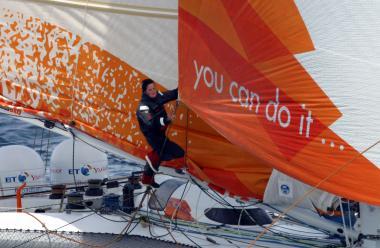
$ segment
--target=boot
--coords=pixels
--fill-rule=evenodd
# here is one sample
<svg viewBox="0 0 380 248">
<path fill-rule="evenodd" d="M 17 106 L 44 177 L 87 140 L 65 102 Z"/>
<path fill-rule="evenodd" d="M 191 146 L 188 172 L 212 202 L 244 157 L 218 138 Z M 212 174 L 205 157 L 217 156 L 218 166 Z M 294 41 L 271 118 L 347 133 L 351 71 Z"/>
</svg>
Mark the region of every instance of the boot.
<svg viewBox="0 0 380 248">
<path fill-rule="evenodd" d="M 160 186 L 159 184 L 155 182 L 154 177 L 154 175 L 148 175 L 148 174 L 144 172 L 142 176 L 141 182 L 143 182 L 141 183 L 147 186 L 150 186 L 154 188 L 159 188 Z"/>
<path fill-rule="evenodd" d="M 149 165 L 151 170 L 155 173 L 158 173 L 159 163 L 160 165 L 160 159 L 156 151 L 150 151 L 145 157 L 146 160 L 148 165 Z"/>
</svg>

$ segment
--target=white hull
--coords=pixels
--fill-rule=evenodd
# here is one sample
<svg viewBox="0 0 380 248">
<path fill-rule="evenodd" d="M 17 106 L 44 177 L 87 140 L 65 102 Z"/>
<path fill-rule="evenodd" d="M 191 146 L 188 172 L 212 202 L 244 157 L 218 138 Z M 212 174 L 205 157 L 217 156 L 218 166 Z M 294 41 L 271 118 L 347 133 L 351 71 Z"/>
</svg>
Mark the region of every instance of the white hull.
<svg viewBox="0 0 380 248">
<path fill-rule="evenodd" d="M 49 200 L 48 195 L 26 196 L 22 199 L 23 207 L 28 210 L 22 213 L 10 212 L 0 213 L 0 230 L 31 230 L 41 232 L 58 232 L 63 241 L 67 232 L 106 234 L 120 235 L 125 234 L 153 238 L 157 237 L 161 240 L 185 245 L 205 247 L 212 245 L 219 247 L 244 247 L 253 243 L 255 239 L 264 229 L 259 226 L 222 225 L 207 218 L 204 214 L 206 209 L 212 207 L 224 207 L 208 196 L 194 184 L 189 183 L 186 187 L 182 185 L 171 196 L 180 199 L 183 194 L 183 199 L 189 203 L 194 221 L 176 221 L 164 216 L 163 211 L 147 210 L 147 200 L 143 201 L 143 206 L 133 220 L 142 220 L 137 224 L 133 223 L 130 228 L 126 228 L 132 216 L 119 211 L 109 214 L 102 214 L 89 209 L 59 212 L 60 200 Z M 255 243 L 258 247 L 314 247 L 321 244 L 339 244 L 339 240 L 329 240 L 329 235 L 315 229 L 299 223 L 294 223 L 284 220 L 277 224 L 266 234 Z M 0 200 L 0 205 L 7 209 L 15 209 L 16 203 L 14 198 Z M 238 202 L 228 197 L 222 197 L 226 203 L 238 206 Z M 46 213 L 33 213 L 35 208 L 44 208 L 48 209 Z M 135 207 L 140 203 L 143 194 L 139 194 L 135 200 Z M 121 187 L 107 191 L 121 194 Z M 168 176 L 158 176 L 161 182 L 169 178 Z M 63 203 L 66 204 L 66 198 Z"/>
</svg>

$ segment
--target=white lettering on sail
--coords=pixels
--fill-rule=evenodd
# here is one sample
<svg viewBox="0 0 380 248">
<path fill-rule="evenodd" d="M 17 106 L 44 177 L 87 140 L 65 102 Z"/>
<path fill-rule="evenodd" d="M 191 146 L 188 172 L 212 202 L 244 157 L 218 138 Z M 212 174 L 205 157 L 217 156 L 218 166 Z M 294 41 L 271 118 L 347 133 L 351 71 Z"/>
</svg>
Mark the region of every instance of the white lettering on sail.
<svg viewBox="0 0 380 248">
<path fill-rule="evenodd" d="M 198 68 L 197 61 L 195 60 L 193 60 L 196 72 L 197 78 L 194 85 L 194 90 L 196 90 L 198 86 L 199 82 L 204 66 L 200 66 L 202 67 L 199 69 Z"/>
<path fill-rule="evenodd" d="M 280 126 L 284 128 L 288 127 L 290 123 L 291 119 L 291 117 L 289 109 L 285 106 L 281 106 L 280 111 L 279 109 L 278 119 Z M 285 112 L 287 117 L 287 121 L 285 122 L 283 122 L 282 117 L 282 113 Z"/>
<path fill-rule="evenodd" d="M 299 135 L 303 135 L 303 131 L 304 121 L 306 119 L 306 132 L 305 137 L 308 138 L 310 137 L 310 126 L 312 122 L 313 124 L 313 118 L 311 116 L 312 113 L 309 109 L 308 114 L 308 115 L 305 119 L 305 116 L 303 115 L 301 115 L 300 120 L 299 131 Z M 305 109 L 305 104 L 302 104 L 302 109 Z"/>
<path fill-rule="evenodd" d="M 311 111 L 308 111 L 308 117 L 306 119 L 307 124 L 306 137 L 309 138 L 310 136 L 310 124 L 313 123 L 313 119 L 311 117 Z"/>
<path fill-rule="evenodd" d="M 213 71 L 209 66 L 203 66 L 203 65 L 199 68 L 196 60 L 193 60 L 194 65 L 196 73 L 196 80 L 194 86 L 194 90 L 196 90 L 203 75 L 203 81 L 205 85 L 209 88 L 215 87 L 215 91 L 220 94 L 221 94 L 224 88 L 224 77 L 221 73 L 220 77 L 218 77 L 218 73 L 217 71 Z"/>
<path fill-rule="evenodd" d="M 230 85 L 229 93 L 233 102 L 238 102 L 239 99 L 238 98 L 234 96 L 233 91 L 233 87 L 236 88 L 238 87 L 238 84 L 234 81 L 232 81 Z"/>
<path fill-rule="evenodd" d="M 256 103 L 257 101 L 256 106 L 255 113 L 257 114 L 259 109 L 260 103 L 260 99 L 259 95 L 253 92 L 251 92 L 250 101 L 249 110 L 252 110 L 253 104 L 254 106 L 253 100 L 256 99 Z"/>
<path fill-rule="evenodd" d="M 246 107 L 246 109 L 249 105 L 249 92 L 245 87 L 241 86 L 239 89 L 238 94 L 239 92 L 239 100 L 240 104 L 242 107 Z"/>
<path fill-rule="evenodd" d="M 279 125 L 283 128 L 287 128 L 290 124 L 291 119 L 291 115 L 289 109 L 285 106 L 281 106 L 279 112 L 278 110 L 279 104 L 280 106 L 279 95 L 279 88 L 276 88 L 276 100 L 274 101 L 270 100 L 266 106 L 266 117 L 268 121 L 276 123 L 278 120 Z M 286 115 L 286 121 L 284 122 L 282 117 L 284 116 L 283 113 Z M 273 112 L 270 112 L 270 107 L 273 106 Z"/>
<path fill-rule="evenodd" d="M 241 107 L 250 111 L 258 115 L 261 114 L 261 117 L 265 119 L 269 122 L 277 125 L 282 128 L 287 128 L 293 125 L 292 130 L 294 130 L 301 136 L 308 138 L 311 136 L 311 124 L 313 123 L 312 112 L 306 109 L 303 103 L 301 110 L 296 110 L 299 114 L 294 118 L 292 118 L 292 113 L 294 116 L 294 112 L 290 111 L 289 106 L 279 99 L 287 99 L 283 97 L 280 98 L 280 89 L 275 87 L 275 97 L 261 98 L 260 94 L 252 88 L 256 86 L 254 82 L 245 82 L 243 86 L 233 80 L 226 84 L 225 83 L 225 78 L 223 74 L 213 69 L 211 66 L 201 65 L 195 60 L 193 60 L 195 70 L 196 78 L 194 85 L 194 90 L 197 90 L 202 80 L 205 86 L 211 90 L 214 88 L 214 93 L 222 94 L 226 85 L 230 88 L 226 96 L 230 98 L 232 102 L 237 104 Z M 299 126 L 295 123 L 291 123 L 299 120 Z M 262 99 L 268 99 L 264 103 Z M 210 97 L 216 97 L 211 95 L 210 95 Z M 264 106 L 261 109 L 260 106 Z"/>
<path fill-rule="evenodd" d="M 223 88 L 223 84 L 224 78 L 223 80 L 223 76 L 221 73 L 220 78 L 219 83 L 220 81 L 219 87 L 218 84 L 218 79 L 215 83 L 215 86 L 216 92 L 220 94 L 221 92 L 222 94 Z M 217 78 L 218 73 L 215 70 L 215 77 L 217 80 L 218 76 Z"/>
<path fill-rule="evenodd" d="M 213 86 L 214 82 L 214 77 L 211 69 L 207 66 L 206 66 L 204 70 L 203 77 L 205 83 L 208 88 L 211 88 Z M 211 80 L 208 80 L 209 79 Z"/>
</svg>

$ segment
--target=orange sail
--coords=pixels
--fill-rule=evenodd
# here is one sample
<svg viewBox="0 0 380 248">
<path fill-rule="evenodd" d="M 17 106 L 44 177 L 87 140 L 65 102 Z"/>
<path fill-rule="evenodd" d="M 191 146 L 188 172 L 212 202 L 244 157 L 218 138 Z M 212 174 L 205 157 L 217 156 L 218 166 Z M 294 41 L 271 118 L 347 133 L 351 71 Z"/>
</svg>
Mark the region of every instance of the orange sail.
<svg viewBox="0 0 380 248">
<path fill-rule="evenodd" d="M 70 125 L 75 130 L 80 131 L 136 157 L 143 158 L 150 149 L 139 129 L 135 114 L 141 94 L 141 80 L 147 77 L 145 73 L 121 58 L 121 54 L 115 54 L 83 38 L 78 34 L 49 21 L 54 16 L 41 16 L 40 12 L 32 13 L 36 16 L 29 16 L 20 12 L 5 9 L 1 14 L 0 35 L 0 108 L 17 115 L 29 114 L 36 117 Z M 238 196 L 262 198 L 272 169 L 264 161 L 254 158 L 247 152 L 233 144 L 218 133 L 181 103 L 176 112 L 177 118 L 169 133 L 168 137 L 182 146 L 186 151 L 186 165 L 191 174 L 207 183 L 215 189 Z M 141 17 L 145 25 L 152 25 L 162 20 L 150 17 Z M 126 42 L 125 46 L 135 45 L 129 38 L 134 33 L 128 33 L 130 36 L 121 36 L 117 38 Z M 148 51 L 164 56 L 165 51 L 152 45 Z M 96 36 L 98 30 L 89 28 L 89 33 Z M 167 111 L 174 111 L 175 107 L 171 103 Z M 161 91 L 171 86 L 162 83 Z M 97 11 L 87 13 L 88 16 L 96 15 Z M 104 37 L 104 43 L 112 37 Z M 151 73 L 152 68 L 148 68 L 146 74 Z M 146 56 L 142 51 L 140 57 Z M 107 49 L 115 49 L 112 45 Z M 157 81 L 153 73 L 151 77 Z M 122 52 L 122 47 L 117 48 Z M 145 20 L 150 18 L 150 22 Z"/>
<path fill-rule="evenodd" d="M 179 43 L 180 85 L 181 99 L 206 122 L 234 144 L 240 147 L 262 162 L 310 185 L 317 185 L 321 189 L 354 200 L 380 205 L 380 176 L 378 155 L 374 155 L 371 160 L 351 145 L 358 137 L 345 127 L 357 128 L 351 123 L 345 123 L 342 129 L 338 120 L 345 117 L 342 111 L 349 107 L 343 103 L 346 96 L 339 93 L 334 99 L 342 103 L 339 107 L 320 86 L 321 82 L 312 77 L 310 70 L 322 81 L 325 74 L 314 69 L 310 61 L 318 62 L 312 51 L 326 51 L 315 47 L 313 38 L 299 11 L 302 9 L 311 27 L 315 27 L 313 34 L 321 44 L 330 34 L 317 32 L 319 27 L 313 18 L 317 19 L 311 10 L 301 4 L 297 6 L 294 1 L 287 0 L 275 1 L 262 0 L 254 1 L 241 0 L 231 1 L 180 1 L 179 14 Z M 339 62 L 355 70 L 354 64 L 348 64 L 348 56 L 339 55 Z M 363 121 L 367 116 L 353 107 L 352 112 L 363 116 Z M 248 179 L 239 174 L 239 180 L 249 184 Z M 331 65 L 339 75 L 339 66 Z M 377 102 L 379 98 L 377 93 L 371 100 Z M 352 86 L 363 82 L 350 82 Z M 375 128 L 379 124 L 373 122 L 371 126 Z M 331 85 L 326 84 L 325 89 L 330 89 Z M 370 147 L 373 143 L 368 143 L 365 147 Z M 337 125 L 335 129 L 331 128 L 332 124 Z M 358 6 L 350 5 L 353 10 Z M 253 167 L 246 167 L 247 172 Z"/>
</svg>

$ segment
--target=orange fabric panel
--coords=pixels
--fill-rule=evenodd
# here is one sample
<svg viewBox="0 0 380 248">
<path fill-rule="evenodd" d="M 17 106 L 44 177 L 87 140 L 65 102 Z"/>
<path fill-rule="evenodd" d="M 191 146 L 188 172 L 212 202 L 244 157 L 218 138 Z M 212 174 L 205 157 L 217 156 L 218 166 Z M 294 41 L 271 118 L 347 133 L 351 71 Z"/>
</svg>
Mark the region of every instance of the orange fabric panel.
<svg viewBox="0 0 380 248">
<path fill-rule="evenodd" d="M 246 187 L 237 176 L 235 172 L 221 170 L 217 169 L 206 168 L 203 170 L 210 179 L 211 177 L 211 184 L 216 186 L 221 189 L 226 190 L 227 189 L 229 194 L 231 195 L 250 198 L 263 199 L 263 193 L 261 193 L 265 191 L 266 181 L 261 188 L 257 185 L 252 185 L 255 180 L 259 182 L 261 181 L 256 178 L 261 174 L 257 173 L 246 173 L 249 178 L 250 176 L 250 188 Z M 260 189 L 256 192 L 253 191 L 252 188 Z M 264 181 L 266 178 L 266 174 L 262 174 L 264 175 Z"/>
<path fill-rule="evenodd" d="M 191 214 L 191 209 L 189 204 L 188 204 L 186 200 L 182 200 L 172 197 L 168 201 L 167 205 L 164 210 L 165 216 L 169 218 L 178 219 L 188 221 L 193 221 L 194 219 Z"/>
<path fill-rule="evenodd" d="M 257 0 L 253 1 L 248 1 L 248 2 L 264 22 L 289 50 L 291 53 L 295 54 L 309 51 L 314 49 L 312 41 L 300 15 L 295 3 L 294 0 L 278 0 L 274 1 L 262 0 Z"/>
<path fill-rule="evenodd" d="M 226 11 L 223 6 L 222 2 L 218 1 L 206 1 L 196 0 L 194 1 L 181 1 L 181 7 L 190 13 L 197 16 L 207 25 L 211 28 L 219 35 L 228 43 L 243 57 L 247 57 L 241 43 L 239 38 L 236 33 L 234 28 L 227 15 Z M 210 15 L 209 10 L 213 10 L 215 13 L 219 13 L 218 18 L 215 18 L 215 15 Z"/>
</svg>

